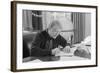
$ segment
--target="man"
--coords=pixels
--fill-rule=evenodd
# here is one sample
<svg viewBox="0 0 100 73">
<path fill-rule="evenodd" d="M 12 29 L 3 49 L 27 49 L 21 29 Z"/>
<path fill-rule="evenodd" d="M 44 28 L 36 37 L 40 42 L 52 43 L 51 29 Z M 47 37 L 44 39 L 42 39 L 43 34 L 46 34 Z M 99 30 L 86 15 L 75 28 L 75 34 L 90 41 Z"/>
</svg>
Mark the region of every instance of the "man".
<svg viewBox="0 0 100 73">
<path fill-rule="evenodd" d="M 35 57 L 41 57 L 50 56 L 54 56 L 62 50 L 63 51 L 68 52 L 69 50 L 68 44 L 66 40 L 60 35 L 61 27 L 62 29 L 60 22 L 56 20 L 52 22 L 51 23 L 49 27 L 49 28 L 37 34 L 37 35 L 33 43 L 32 44 L 31 55 Z"/>
</svg>

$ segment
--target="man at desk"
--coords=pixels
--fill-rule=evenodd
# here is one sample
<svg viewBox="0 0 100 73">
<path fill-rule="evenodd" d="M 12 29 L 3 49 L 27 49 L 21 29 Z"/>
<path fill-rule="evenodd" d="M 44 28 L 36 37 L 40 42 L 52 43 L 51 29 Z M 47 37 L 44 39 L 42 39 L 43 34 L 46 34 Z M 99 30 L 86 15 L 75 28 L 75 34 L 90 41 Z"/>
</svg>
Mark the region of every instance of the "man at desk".
<svg viewBox="0 0 100 73">
<path fill-rule="evenodd" d="M 60 22 L 56 20 L 52 21 L 54 22 L 51 22 L 50 27 L 49 25 L 48 29 L 45 30 L 37 34 L 37 35 L 33 43 L 32 44 L 31 52 L 31 56 L 38 57 L 53 56 L 60 52 L 61 50 L 67 52 L 71 49 L 70 48 L 68 45 L 69 45 L 65 39 L 60 35 L 60 32 L 62 28 Z"/>
</svg>

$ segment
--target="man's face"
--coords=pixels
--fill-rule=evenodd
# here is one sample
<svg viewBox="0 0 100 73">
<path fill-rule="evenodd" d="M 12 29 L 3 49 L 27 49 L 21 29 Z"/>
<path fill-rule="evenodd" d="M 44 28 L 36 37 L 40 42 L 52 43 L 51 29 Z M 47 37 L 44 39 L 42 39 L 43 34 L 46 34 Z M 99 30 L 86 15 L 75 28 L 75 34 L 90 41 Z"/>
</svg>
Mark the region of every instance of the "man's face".
<svg viewBox="0 0 100 73">
<path fill-rule="evenodd" d="M 52 37 L 56 37 L 60 34 L 61 30 L 61 29 L 59 25 L 57 26 L 56 24 L 55 26 L 51 28 L 50 33 L 50 34 Z"/>
</svg>

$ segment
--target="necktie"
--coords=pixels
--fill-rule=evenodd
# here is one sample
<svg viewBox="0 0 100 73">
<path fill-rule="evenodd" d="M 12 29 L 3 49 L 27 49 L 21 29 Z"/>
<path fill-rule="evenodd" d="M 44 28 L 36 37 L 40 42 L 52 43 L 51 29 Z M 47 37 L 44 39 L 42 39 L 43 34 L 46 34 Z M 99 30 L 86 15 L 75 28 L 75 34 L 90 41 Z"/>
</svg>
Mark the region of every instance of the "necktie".
<svg viewBox="0 0 100 73">
<path fill-rule="evenodd" d="M 50 40 L 49 49 L 52 49 L 53 47 L 53 42 L 54 41 Z"/>
</svg>

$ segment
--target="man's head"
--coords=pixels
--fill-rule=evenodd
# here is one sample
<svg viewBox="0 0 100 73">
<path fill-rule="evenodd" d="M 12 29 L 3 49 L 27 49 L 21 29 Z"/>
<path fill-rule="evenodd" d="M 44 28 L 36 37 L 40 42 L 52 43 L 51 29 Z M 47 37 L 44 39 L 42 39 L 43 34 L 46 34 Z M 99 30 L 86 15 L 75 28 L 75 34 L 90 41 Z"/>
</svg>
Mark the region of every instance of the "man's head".
<svg viewBox="0 0 100 73">
<path fill-rule="evenodd" d="M 51 37 L 56 38 L 59 34 L 62 28 L 60 22 L 56 20 L 54 20 L 54 22 L 53 20 L 48 28 L 48 32 Z"/>
</svg>

